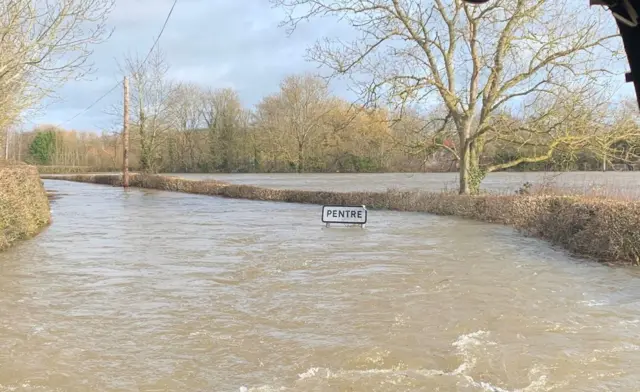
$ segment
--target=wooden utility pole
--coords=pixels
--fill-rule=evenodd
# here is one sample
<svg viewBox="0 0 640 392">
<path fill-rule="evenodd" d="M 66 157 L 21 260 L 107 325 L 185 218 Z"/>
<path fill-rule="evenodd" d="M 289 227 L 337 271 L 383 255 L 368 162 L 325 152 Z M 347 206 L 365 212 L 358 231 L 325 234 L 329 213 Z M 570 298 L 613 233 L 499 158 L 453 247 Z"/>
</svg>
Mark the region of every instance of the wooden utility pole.
<svg viewBox="0 0 640 392">
<path fill-rule="evenodd" d="M 123 187 L 128 189 L 129 185 L 129 82 L 128 77 L 125 76 L 124 81 L 124 107 L 123 130 Z"/>
</svg>

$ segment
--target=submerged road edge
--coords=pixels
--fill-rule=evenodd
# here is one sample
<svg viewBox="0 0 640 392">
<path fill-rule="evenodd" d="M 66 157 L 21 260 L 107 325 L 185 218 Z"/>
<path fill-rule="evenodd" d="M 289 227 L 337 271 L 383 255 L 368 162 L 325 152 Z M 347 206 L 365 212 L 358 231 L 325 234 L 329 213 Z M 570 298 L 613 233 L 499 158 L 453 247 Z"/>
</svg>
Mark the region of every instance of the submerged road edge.
<svg viewBox="0 0 640 392">
<path fill-rule="evenodd" d="M 640 265 L 640 202 L 611 200 L 574 196 L 508 195 L 482 195 L 472 196 L 446 192 L 405 191 L 389 190 L 385 192 L 345 192 L 275 189 L 249 185 L 234 184 L 212 180 L 191 180 L 168 176 L 131 174 L 129 186 L 133 187 L 241 199 L 324 205 L 365 205 L 370 209 L 428 213 L 445 216 L 453 216 L 490 223 L 496 223 L 511 226 L 524 234 L 544 239 L 567 250 L 575 255 L 614 265 Z M 122 186 L 121 175 L 105 174 L 42 175 L 41 179 L 69 181 L 116 186 Z"/>
<path fill-rule="evenodd" d="M 38 234 L 51 223 L 51 217 L 49 200 L 36 167 L 24 164 L 0 160 L 0 251 L 6 250 L 18 241 L 30 238 Z"/>
</svg>

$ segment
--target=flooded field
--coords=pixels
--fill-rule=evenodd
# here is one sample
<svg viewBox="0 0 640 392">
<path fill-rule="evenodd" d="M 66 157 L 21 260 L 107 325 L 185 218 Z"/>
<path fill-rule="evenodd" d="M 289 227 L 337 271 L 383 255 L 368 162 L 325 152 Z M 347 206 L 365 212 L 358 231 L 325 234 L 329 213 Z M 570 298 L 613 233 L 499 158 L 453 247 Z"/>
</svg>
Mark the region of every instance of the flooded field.
<svg viewBox="0 0 640 392">
<path fill-rule="evenodd" d="M 522 237 L 507 227 L 423 214 L 370 211 L 367 229 L 322 226 L 319 206 L 259 202 L 136 189 L 126 191 L 112 187 L 56 181 L 44 182 L 61 197 L 52 202 L 54 224 L 39 236 L 0 255 L 0 391 L 504 391 L 636 391 L 640 382 L 640 274 L 633 269 L 611 268 L 567 256 L 542 241 Z M 368 187 L 387 187 L 386 180 L 336 175 L 306 176 L 297 183 L 294 175 L 266 176 L 236 175 L 217 178 L 269 186 L 347 190 Z M 402 181 L 422 186 L 421 174 Z"/>
<path fill-rule="evenodd" d="M 444 190 L 456 190 L 458 186 L 457 173 L 380 173 L 366 174 L 362 173 L 292 174 L 279 174 L 167 174 L 190 179 L 217 179 L 230 182 L 278 188 L 344 191 L 384 191 L 388 189 L 439 191 Z M 640 172 L 566 172 L 562 173 L 542 172 L 514 173 L 500 172 L 489 174 L 482 184 L 482 189 L 502 193 L 512 193 L 528 182 L 535 184 L 543 184 L 577 192 L 611 196 L 620 196 L 640 198 Z"/>
</svg>

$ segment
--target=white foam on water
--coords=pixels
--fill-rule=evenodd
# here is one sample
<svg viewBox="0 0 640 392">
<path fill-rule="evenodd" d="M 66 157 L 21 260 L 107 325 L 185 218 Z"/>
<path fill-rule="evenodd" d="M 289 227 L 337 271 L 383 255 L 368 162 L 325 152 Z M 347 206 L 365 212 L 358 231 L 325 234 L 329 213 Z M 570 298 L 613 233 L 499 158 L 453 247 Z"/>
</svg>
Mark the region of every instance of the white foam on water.
<svg viewBox="0 0 640 392">
<path fill-rule="evenodd" d="M 623 344 L 619 346 L 615 346 L 609 349 L 604 350 L 600 349 L 596 349 L 592 351 L 595 353 L 609 353 L 630 352 L 640 351 L 640 346 L 630 343 L 623 343 Z"/>
<path fill-rule="evenodd" d="M 476 366 L 477 358 L 470 351 L 470 347 L 476 346 L 496 345 L 495 342 L 484 340 L 489 336 L 489 332 L 482 330 L 481 330 L 467 334 L 461 335 L 451 345 L 457 348 L 459 355 L 463 356 L 463 363 L 450 374 L 453 375 L 460 375 Z"/>
<path fill-rule="evenodd" d="M 396 328 L 406 326 L 407 322 L 407 320 L 410 320 L 410 317 L 407 316 L 402 313 L 399 313 L 394 315 L 394 321 L 392 325 L 392 327 Z"/>
<path fill-rule="evenodd" d="M 477 382 L 473 380 L 474 379 L 468 376 L 464 376 L 470 384 L 485 391 L 492 392 L 509 392 L 509 391 L 486 382 Z"/>
<path fill-rule="evenodd" d="M 460 335 L 452 345 L 460 349 L 470 345 L 476 345 L 474 346 L 482 345 L 484 342 L 479 338 L 489 337 L 489 332 L 483 330 L 479 330 L 474 332 L 462 335 Z M 489 342 L 492 343 L 496 342 Z"/>
<path fill-rule="evenodd" d="M 323 368 L 313 367 L 298 375 L 298 381 L 301 381 L 312 378 L 336 379 L 345 378 L 352 378 L 353 376 L 372 377 L 370 376 L 389 374 L 399 376 L 416 376 L 429 377 L 447 375 L 447 373 L 439 370 L 422 369 L 414 370 L 399 370 L 394 368 L 382 369 L 345 370 L 332 371 L 331 369 Z"/>
<path fill-rule="evenodd" d="M 446 372 L 441 370 L 431 369 L 406 370 L 384 369 L 349 370 L 334 371 L 324 368 L 313 367 L 300 374 L 298 381 L 302 381 L 313 378 L 334 379 L 338 379 L 360 377 L 369 377 L 379 375 L 386 375 L 410 377 L 420 377 L 429 378 L 447 376 L 460 377 L 471 386 L 481 391 L 492 392 L 533 392 L 550 390 L 549 388 L 545 388 L 547 383 L 547 375 L 541 375 L 524 388 L 508 390 L 484 381 L 476 381 L 471 376 L 461 373 L 461 369 L 471 368 L 463 365 L 452 372 Z M 275 389 L 265 390 L 252 389 L 248 391 L 275 391 Z M 534 368 L 530 374 L 537 373 Z M 284 388 L 279 390 L 285 390 Z"/>
<path fill-rule="evenodd" d="M 609 305 L 609 301 L 607 300 L 582 300 L 584 301 L 579 301 L 578 303 L 591 307 L 604 306 Z"/>
<path fill-rule="evenodd" d="M 248 388 L 245 386 L 240 387 L 239 391 L 242 392 L 272 392 L 285 391 L 288 389 L 284 387 L 282 387 L 278 388 L 266 385 L 263 386 Z"/>
<path fill-rule="evenodd" d="M 525 392 L 546 391 L 551 389 L 545 388 L 547 381 L 547 376 L 543 375 L 538 378 L 538 379 L 531 382 L 531 384 L 523 388 L 511 390 L 502 388 L 494 385 L 490 383 L 482 381 L 475 381 L 472 377 L 468 376 L 463 376 L 469 383 L 469 384 L 482 390 L 482 391 L 493 392 Z"/>
<path fill-rule="evenodd" d="M 458 375 L 463 377 L 470 385 L 483 391 L 492 392 L 531 392 L 544 390 L 548 380 L 545 374 L 538 375 L 542 370 L 536 366 L 529 371 L 529 379 L 537 377 L 527 387 L 519 389 L 511 390 L 505 389 L 484 381 L 477 381 L 471 376 L 465 373 L 474 368 L 477 362 L 477 357 L 471 353 L 471 348 L 476 347 L 496 346 L 496 342 L 488 340 L 490 333 L 483 330 L 481 330 L 467 334 L 461 335 L 452 345 L 457 348 L 459 353 L 463 358 L 463 362 L 457 369 L 450 373 L 452 375 Z"/>
<path fill-rule="evenodd" d="M 463 375 L 464 379 L 472 386 L 482 391 L 491 392 L 526 392 L 549 391 L 555 388 L 552 386 L 547 386 L 548 378 L 546 374 L 539 374 L 543 372 L 540 367 L 534 366 L 529 372 L 529 379 L 534 379 L 529 385 L 523 388 L 513 389 L 512 390 L 503 388 L 484 381 L 477 381 L 468 375 Z"/>
<path fill-rule="evenodd" d="M 42 386 L 34 386 L 29 383 L 30 382 L 26 382 L 19 385 L 0 385 L 0 392 L 27 391 L 38 391 L 57 392 L 62 391 L 58 388 L 52 389 L 50 387 Z"/>
<path fill-rule="evenodd" d="M 320 369 L 321 368 L 316 367 L 312 367 L 303 373 L 299 374 L 298 373 L 299 380 L 302 380 L 316 376 L 316 375 Z"/>
<path fill-rule="evenodd" d="M 430 378 L 437 377 L 455 377 L 480 391 L 493 392 L 526 392 L 547 391 L 553 389 L 547 386 L 547 376 L 539 367 L 535 367 L 529 371 L 529 379 L 534 381 L 524 388 L 508 390 L 485 381 L 477 381 L 467 373 L 476 366 L 478 358 L 472 351 L 497 345 L 497 343 L 488 339 L 490 335 L 489 331 L 480 330 L 471 333 L 460 335 L 451 345 L 456 348 L 458 355 L 462 357 L 462 363 L 455 369 L 451 371 L 446 371 L 435 369 L 404 369 L 399 367 L 387 368 L 378 368 L 359 370 L 332 370 L 328 368 L 312 367 L 299 374 L 297 382 L 302 383 L 312 379 L 336 379 L 366 377 L 373 377 L 381 375 L 388 375 L 394 377 Z M 260 392 L 283 391 L 288 389 L 282 387 L 278 389 L 266 386 L 255 389 L 241 389 L 240 392 Z M 378 363 L 374 359 L 372 363 Z"/>
<path fill-rule="evenodd" d="M 34 326 L 32 329 L 32 333 L 34 334 L 38 334 L 44 331 L 45 330 L 44 326 Z"/>
</svg>

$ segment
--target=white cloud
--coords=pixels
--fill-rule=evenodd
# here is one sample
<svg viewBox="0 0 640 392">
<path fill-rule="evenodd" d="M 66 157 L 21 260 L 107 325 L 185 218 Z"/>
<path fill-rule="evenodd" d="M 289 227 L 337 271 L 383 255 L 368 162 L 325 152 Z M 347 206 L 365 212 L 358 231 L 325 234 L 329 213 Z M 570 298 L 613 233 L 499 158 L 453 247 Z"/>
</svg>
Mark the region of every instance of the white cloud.
<svg viewBox="0 0 640 392">
<path fill-rule="evenodd" d="M 177 80 L 194 82 L 215 87 L 235 87 L 246 105 L 254 105 L 261 97 L 277 90 L 283 77 L 288 74 L 316 69 L 316 64 L 304 62 L 305 50 L 324 34 L 339 29 L 336 24 L 319 21 L 303 25 L 291 38 L 277 25 L 283 18 L 282 12 L 270 6 L 268 0 L 179 0 L 172 17 L 159 43 L 171 67 L 170 75 Z M 96 71 L 89 80 L 69 82 L 59 93 L 64 102 L 52 104 L 42 115 L 31 119 L 31 123 L 58 123 L 66 121 L 81 111 L 107 91 L 123 77 L 117 64 L 128 54 L 140 53 L 144 57 L 158 34 L 173 0 L 119 0 L 110 17 L 110 22 L 116 31 L 109 40 L 96 48 L 92 58 Z M 113 120 L 103 112 L 120 100 L 120 89 L 116 89 L 112 94 L 86 113 L 65 126 L 82 130 L 92 130 Z M 338 85 L 337 91 L 345 90 Z"/>
</svg>

